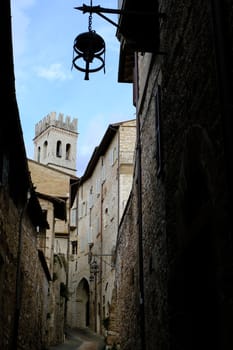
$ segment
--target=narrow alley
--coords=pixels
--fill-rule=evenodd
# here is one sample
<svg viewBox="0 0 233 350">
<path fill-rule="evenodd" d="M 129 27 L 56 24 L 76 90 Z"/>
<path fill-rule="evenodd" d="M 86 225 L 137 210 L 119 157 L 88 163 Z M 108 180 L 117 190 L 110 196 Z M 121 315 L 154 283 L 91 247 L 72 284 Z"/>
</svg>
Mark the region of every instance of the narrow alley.
<svg viewBox="0 0 233 350">
<path fill-rule="evenodd" d="M 82 123 L 66 114 L 53 111 L 44 116 L 35 124 L 34 147 L 34 159 L 27 158 L 16 95 L 11 24 L 11 0 L 1 1 L 0 42 L 0 76 L 2 109 L 0 131 L 0 350 L 195 350 L 199 349 L 232 350 L 233 346 L 233 108 L 232 100 L 233 80 L 233 0 L 144 0 L 119 0 L 117 35 L 120 44 L 118 82 L 132 84 L 135 119 L 111 120 L 99 144 L 95 147 L 83 175 L 77 176 L 80 149 L 77 145 Z M 91 42 L 80 43 L 81 48 L 87 44 L 83 57 L 93 59 L 92 51 L 97 54 L 99 44 Z M 108 101 L 101 91 L 102 81 L 97 92 L 103 112 Z M 88 88 L 83 103 L 87 107 L 92 101 Z M 99 130 L 90 126 L 89 138 L 94 138 Z M 52 12 L 48 27 L 55 31 Z M 62 12 L 62 25 L 69 25 L 68 21 Z M 86 76 L 91 62 L 86 62 Z M 40 27 L 45 24 L 38 21 L 38 37 Z M 43 56 L 47 58 L 46 51 L 41 50 Z M 57 109 L 64 102 L 58 101 Z M 93 6 L 87 11 L 93 14 Z M 38 92 L 37 104 L 41 97 Z"/>
<path fill-rule="evenodd" d="M 50 347 L 49 350 L 101 350 L 105 349 L 105 347 L 104 338 L 90 330 L 89 328 L 78 328 L 74 329 L 68 329 L 66 333 L 66 337 L 64 343 L 59 345 Z"/>
</svg>

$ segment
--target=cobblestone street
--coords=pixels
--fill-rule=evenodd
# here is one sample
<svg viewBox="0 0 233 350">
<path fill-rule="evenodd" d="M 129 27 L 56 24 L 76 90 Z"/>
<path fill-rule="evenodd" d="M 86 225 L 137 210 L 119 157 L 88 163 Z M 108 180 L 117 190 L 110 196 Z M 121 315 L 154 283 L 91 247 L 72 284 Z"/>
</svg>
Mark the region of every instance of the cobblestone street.
<svg viewBox="0 0 233 350">
<path fill-rule="evenodd" d="M 100 336 L 95 333 L 88 328 L 79 328 L 75 329 L 68 329 L 65 341 L 64 343 L 59 345 L 50 347 L 49 350 L 99 350 L 103 350 L 105 347 L 104 339 Z"/>
</svg>

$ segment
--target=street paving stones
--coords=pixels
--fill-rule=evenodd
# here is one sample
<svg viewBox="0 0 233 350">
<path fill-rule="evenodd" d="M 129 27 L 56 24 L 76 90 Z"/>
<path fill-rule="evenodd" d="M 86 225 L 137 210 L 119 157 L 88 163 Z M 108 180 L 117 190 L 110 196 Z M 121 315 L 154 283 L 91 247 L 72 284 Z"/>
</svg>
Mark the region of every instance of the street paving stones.
<svg viewBox="0 0 233 350">
<path fill-rule="evenodd" d="M 105 349 L 105 347 L 104 338 L 90 330 L 89 328 L 77 328 L 75 329 L 68 329 L 67 331 L 66 338 L 63 344 L 58 344 L 60 345 L 50 347 L 49 350 L 101 350 Z"/>
</svg>

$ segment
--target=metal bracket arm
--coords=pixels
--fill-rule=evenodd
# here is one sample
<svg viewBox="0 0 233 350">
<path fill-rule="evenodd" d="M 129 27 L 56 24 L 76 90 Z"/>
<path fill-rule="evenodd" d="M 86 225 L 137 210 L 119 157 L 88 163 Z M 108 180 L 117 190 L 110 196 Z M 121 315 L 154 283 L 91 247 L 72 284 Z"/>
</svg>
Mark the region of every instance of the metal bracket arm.
<svg viewBox="0 0 233 350">
<path fill-rule="evenodd" d="M 83 4 L 83 6 L 77 7 L 74 8 L 83 12 L 83 14 L 88 13 L 94 13 L 105 19 L 107 21 L 112 24 L 118 28 L 119 28 L 119 25 L 104 15 L 103 14 L 103 13 L 116 14 L 120 15 L 121 14 L 133 15 L 142 16 L 153 16 L 158 15 L 158 13 L 151 11 L 152 12 L 146 11 L 148 12 L 141 11 L 137 11 L 129 10 L 131 11 L 119 9 L 112 9 L 101 7 L 100 5 L 94 6 L 90 6 Z M 160 18 L 161 17 L 165 17 L 165 14 L 159 13 Z"/>
</svg>

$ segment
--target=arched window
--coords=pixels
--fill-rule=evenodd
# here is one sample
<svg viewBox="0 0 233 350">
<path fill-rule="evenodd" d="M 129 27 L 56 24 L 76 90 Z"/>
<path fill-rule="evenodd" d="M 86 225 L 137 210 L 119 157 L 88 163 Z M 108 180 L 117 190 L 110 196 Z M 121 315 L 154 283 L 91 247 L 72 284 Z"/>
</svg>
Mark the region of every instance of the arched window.
<svg viewBox="0 0 233 350">
<path fill-rule="evenodd" d="M 56 152 L 56 156 L 58 157 L 62 157 L 62 145 L 61 141 L 57 141 Z"/>
<path fill-rule="evenodd" d="M 68 144 L 66 144 L 66 160 L 70 160 L 71 150 L 71 146 L 68 142 Z"/>
<path fill-rule="evenodd" d="M 41 149 L 42 148 L 38 147 L 37 160 L 39 163 L 40 161 L 40 157 Z"/>
<path fill-rule="evenodd" d="M 47 153 L 48 143 L 46 140 L 43 145 L 43 157 L 46 158 L 47 157 Z"/>
</svg>

